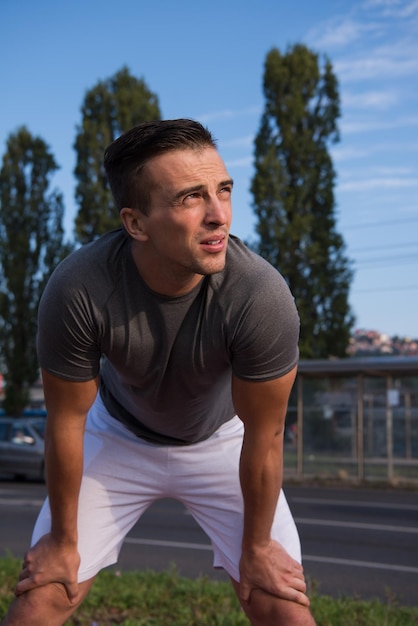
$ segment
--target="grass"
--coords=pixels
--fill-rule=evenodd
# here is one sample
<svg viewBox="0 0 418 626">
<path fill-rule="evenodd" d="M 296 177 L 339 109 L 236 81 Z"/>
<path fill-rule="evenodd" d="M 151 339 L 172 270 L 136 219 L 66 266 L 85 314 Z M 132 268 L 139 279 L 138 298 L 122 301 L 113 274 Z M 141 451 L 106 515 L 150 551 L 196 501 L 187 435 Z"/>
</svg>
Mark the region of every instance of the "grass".
<svg viewBox="0 0 418 626">
<path fill-rule="evenodd" d="M 203 578 L 192 580 L 179 576 L 174 569 L 164 573 L 148 572 L 120 572 L 108 570 L 100 573 L 87 599 L 66 624 L 71 626 L 248 626 L 248 621 L 241 610 L 229 583 L 213 581 Z M 311 596 L 311 607 L 318 626 L 418 626 L 418 607 L 401 607 L 389 595 L 386 602 L 361 600 L 354 598 L 341 598 L 336 600 L 313 592 Z M 21 562 L 13 557 L 0 558 L 0 619 L 3 617 L 13 597 L 12 589 L 16 581 Z"/>
</svg>

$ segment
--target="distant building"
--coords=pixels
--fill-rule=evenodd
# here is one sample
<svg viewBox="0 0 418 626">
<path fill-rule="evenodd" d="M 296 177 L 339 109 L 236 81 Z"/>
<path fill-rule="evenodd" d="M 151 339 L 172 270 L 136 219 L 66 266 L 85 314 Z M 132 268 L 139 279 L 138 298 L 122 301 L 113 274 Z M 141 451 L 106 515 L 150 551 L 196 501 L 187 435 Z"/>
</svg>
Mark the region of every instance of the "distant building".
<svg viewBox="0 0 418 626">
<path fill-rule="evenodd" d="M 413 339 L 409 337 L 398 337 L 400 336 L 391 337 L 387 334 L 374 330 L 356 329 L 351 338 L 349 347 L 347 351 L 349 356 L 377 356 L 381 355 L 390 356 L 418 356 L 418 339 Z"/>
</svg>

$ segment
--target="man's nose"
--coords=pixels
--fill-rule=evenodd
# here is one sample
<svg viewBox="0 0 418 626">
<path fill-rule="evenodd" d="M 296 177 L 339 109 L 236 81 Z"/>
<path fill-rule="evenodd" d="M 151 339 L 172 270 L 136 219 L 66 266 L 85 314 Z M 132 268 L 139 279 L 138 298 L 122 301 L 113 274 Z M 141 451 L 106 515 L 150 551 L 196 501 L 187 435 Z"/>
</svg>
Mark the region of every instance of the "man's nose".
<svg viewBox="0 0 418 626">
<path fill-rule="evenodd" d="M 205 220 L 207 223 L 211 223 L 224 224 L 228 221 L 230 212 L 230 203 L 219 199 L 217 195 L 208 199 L 206 207 L 206 213 Z"/>
</svg>

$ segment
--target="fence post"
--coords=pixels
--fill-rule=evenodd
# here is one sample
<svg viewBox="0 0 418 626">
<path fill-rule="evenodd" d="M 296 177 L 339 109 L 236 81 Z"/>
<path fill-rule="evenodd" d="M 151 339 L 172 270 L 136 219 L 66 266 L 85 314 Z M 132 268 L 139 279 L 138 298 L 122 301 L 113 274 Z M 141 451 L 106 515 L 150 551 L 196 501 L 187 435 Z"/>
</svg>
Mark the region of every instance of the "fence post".
<svg viewBox="0 0 418 626">
<path fill-rule="evenodd" d="M 405 394 L 405 455 L 406 459 L 412 459 L 412 423 L 411 425 L 412 411 L 411 394 L 408 390 Z"/>
<path fill-rule="evenodd" d="M 300 374 L 298 374 L 297 381 L 297 477 L 301 479 L 303 476 L 303 376 Z"/>
<path fill-rule="evenodd" d="M 387 458 L 387 477 L 389 482 L 393 482 L 393 414 L 389 391 L 393 388 L 393 381 L 392 376 L 388 375 L 386 379 L 387 388 L 386 401 L 386 436 Z"/>
<path fill-rule="evenodd" d="M 362 374 L 359 374 L 357 378 L 357 464 L 358 462 L 357 469 L 358 480 L 361 481 L 364 479 L 364 439 L 363 435 L 364 419 L 363 403 L 364 389 L 364 379 Z"/>
</svg>

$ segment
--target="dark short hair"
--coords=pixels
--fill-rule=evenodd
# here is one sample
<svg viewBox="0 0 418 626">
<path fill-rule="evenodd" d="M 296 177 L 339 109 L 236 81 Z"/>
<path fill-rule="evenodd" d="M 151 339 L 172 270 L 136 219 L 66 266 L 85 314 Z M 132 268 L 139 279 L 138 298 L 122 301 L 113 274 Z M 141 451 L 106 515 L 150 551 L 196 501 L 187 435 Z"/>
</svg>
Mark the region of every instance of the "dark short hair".
<svg viewBox="0 0 418 626">
<path fill-rule="evenodd" d="M 140 175 L 143 168 L 150 159 L 173 150 L 216 148 L 216 142 L 209 130 L 198 122 L 190 119 L 177 119 L 173 120 L 165 120 L 149 121 L 141 124 L 124 133 L 107 147 L 104 156 L 104 166 L 118 212 L 124 207 L 137 208 L 147 214 L 148 194 L 149 190 Z"/>
</svg>

